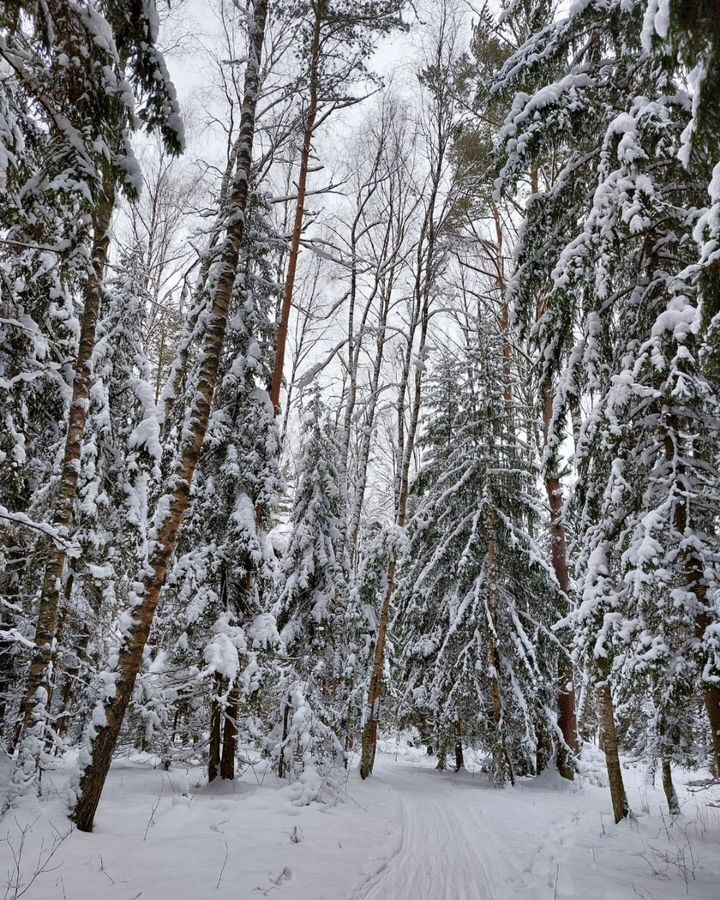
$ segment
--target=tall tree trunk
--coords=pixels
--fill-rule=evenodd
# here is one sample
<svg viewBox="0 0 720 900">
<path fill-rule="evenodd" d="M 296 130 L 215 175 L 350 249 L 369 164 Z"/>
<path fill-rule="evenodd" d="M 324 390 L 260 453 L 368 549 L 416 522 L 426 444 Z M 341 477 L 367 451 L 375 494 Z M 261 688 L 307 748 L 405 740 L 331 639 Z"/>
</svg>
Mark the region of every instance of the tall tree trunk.
<svg viewBox="0 0 720 900">
<path fill-rule="evenodd" d="M 703 694 L 703 698 L 710 725 L 711 733 L 713 756 L 713 769 L 716 778 L 720 778 L 720 689 L 712 685 L 707 685 L 704 690 Z"/>
<path fill-rule="evenodd" d="M 93 622 L 97 620 L 102 606 L 103 596 L 102 591 L 94 581 L 84 585 L 84 590 L 89 599 L 92 615 L 82 619 L 80 633 L 73 648 L 73 656 L 72 663 L 66 668 L 61 700 L 57 707 L 62 710 L 63 715 L 56 727 L 57 733 L 62 736 L 67 733 L 69 727 L 74 718 L 80 718 L 74 724 L 81 729 L 85 718 L 84 712 L 78 717 L 73 715 L 71 710 L 75 703 L 76 692 L 80 683 L 80 675 L 83 663 L 88 664 L 87 651 L 93 635 Z M 74 575 L 72 570 L 66 580 L 65 592 L 66 602 L 70 600 Z M 64 627 L 61 622 L 59 629 L 61 633 Z"/>
<path fill-rule="evenodd" d="M 237 720 L 239 709 L 239 689 L 233 685 L 228 695 L 224 716 L 223 743 L 220 767 L 221 778 L 225 780 L 235 780 L 235 763 L 237 747 Z"/>
<path fill-rule="evenodd" d="M 569 780 L 574 780 L 574 768 L 570 754 L 577 756 L 580 748 L 578 739 L 575 694 L 573 681 L 574 675 L 570 661 L 562 654 L 558 664 L 558 686 L 557 691 L 558 727 L 562 735 L 564 745 L 557 748 L 557 768 L 562 777 Z M 567 545 L 563 517 L 562 489 L 558 476 L 547 466 L 545 474 L 545 488 L 550 511 L 551 558 L 556 578 L 564 594 L 569 597 L 570 583 L 567 555 Z M 552 395 L 549 385 L 545 385 L 543 391 L 543 448 L 547 448 L 553 408 Z M 534 195 L 539 192 L 538 170 L 534 168 L 530 172 L 531 191 Z M 543 299 L 538 302 L 536 320 L 540 319 L 546 310 L 546 303 Z"/>
<path fill-rule="evenodd" d="M 504 735 L 503 710 L 502 694 L 499 675 L 500 665 L 500 655 L 496 642 L 491 638 L 488 644 L 488 669 L 490 673 L 494 720 L 499 750 L 503 780 L 514 784 L 514 775 L 512 762 L 507 749 Z M 490 504 L 488 512 L 488 527 L 489 609 L 490 624 L 492 631 L 496 633 L 497 625 L 498 591 L 497 586 L 495 520 L 495 511 L 490 497 Z"/>
<path fill-rule="evenodd" d="M 360 774 L 363 779 L 372 773 L 379 725 L 380 700 L 382 695 L 385 649 L 396 570 L 396 561 L 394 555 L 389 568 L 386 592 L 381 609 L 368 697 L 365 725 L 363 729 Z M 418 357 L 422 359 L 426 345 L 430 314 L 430 291 L 434 266 L 435 231 L 434 212 L 442 162 L 442 156 L 439 162 L 429 207 L 423 226 L 423 234 L 428 234 L 428 250 L 423 269 L 422 246 L 418 248 L 418 270 L 415 282 L 415 291 L 420 327 Z M 409 488 L 409 475 L 418 423 L 422 394 L 422 367 L 418 366 L 415 371 L 414 392 L 411 404 L 411 416 L 407 437 L 404 439 L 403 409 L 398 410 L 399 445 L 402 450 L 401 463 L 398 482 L 397 509 L 397 523 L 401 528 L 405 526 Z M 401 399 L 408 381 L 412 356 L 412 341 L 405 358 L 401 390 Z"/>
<path fill-rule="evenodd" d="M 291 697 L 289 694 L 284 705 L 281 741 L 282 750 L 278 762 L 278 777 L 282 779 L 285 775 L 285 742 L 287 739 L 289 727 L 289 720 L 291 708 Z"/>
<path fill-rule="evenodd" d="M 389 567 L 387 585 L 380 616 L 367 702 L 366 719 L 362 735 L 360 774 L 362 779 L 367 778 L 373 771 L 379 723 L 379 710 L 383 684 L 384 656 L 396 567 L 396 562 L 394 558 Z"/>
<path fill-rule="evenodd" d="M 703 561 L 691 548 L 684 551 L 684 572 L 688 590 L 695 596 L 697 602 L 694 626 L 696 638 L 704 645 L 705 633 L 709 627 L 717 624 L 717 620 L 710 615 Z M 712 763 L 716 776 L 720 778 L 720 688 L 706 681 L 703 685 L 703 699 L 710 726 L 713 759 Z M 677 493 L 673 517 L 675 529 L 680 535 L 684 535 L 690 525 L 688 505 L 685 499 L 686 488 L 682 483 L 685 468 L 683 462 L 678 461 L 676 479 L 681 483 Z M 666 460 L 672 465 L 678 452 L 675 436 L 679 434 L 680 428 L 675 416 L 671 412 L 667 418 L 667 423 L 663 437 Z"/>
<path fill-rule="evenodd" d="M 309 84 L 309 100 L 304 129 L 300 158 L 297 197 L 285 287 L 278 328 L 274 366 L 270 396 L 276 415 L 280 413 L 280 398 L 289 320 L 296 276 L 304 216 L 304 211 L 307 187 L 307 180 L 312 142 L 318 108 L 318 95 L 319 65 L 321 50 L 321 26 L 327 0 L 318 0 L 314 5 L 315 15 L 310 55 Z"/>
<path fill-rule="evenodd" d="M 672 777 L 672 771 L 670 759 L 665 755 L 662 760 L 662 782 L 664 791 L 668 805 L 670 814 L 673 816 L 680 814 L 680 808 Z"/>
<path fill-rule="evenodd" d="M 464 755 L 462 742 L 460 738 L 457 738 L 455 746 L 455 767 L 456 771 L 461 771 L 464 767 Z"/>
<path fill-rule="evenodd" d="M 566 655 L 562 652 L 558 664 L 558 681 L 557 694 L 558 724 L 563 740 L 557 751 L 557 768 L 562 777 L 573 781 L 574 775 L 573 757 L 579 754 L 575 696 L 572 665 Z M 566 536 L 563 521 L 563 509 L 562 488 L 558 477 L 548 468 L 545 475 L 545 486 L 550 513 L 551 557 L 556 579 L 565 595 L 570 596 L 570 580 L 568 568 Z M 544 395 L 543 434 L 546 447 L 552 415 L 552 397 L 546 387 Z"/>
<path fill-rule="evenodd" d="M 219 697 L 221 688 L 222 679 L 219 673 L 215 673 L 214 680 L 214 693 L 211 702 L 211 714 L 208 769 L 208 782 L 211 782 L 217 778 L 220 769 L 222 709 Z"/>
<path fill-rule="evenodd" d="M 53 526 L 67 535 L 73 524 L 82 445 L 88 413 L 91 378 L 91 358 L 95 346 L 96 330 L 101 305 L 103 280 L 108 258 L 109 230 L 115 202 L 115 187 L 111 176 L 106 174 L 93 216 L 92 262 L 84 294 L 84 303 L 61 472 L 54 509 Z M 34 778 L 46 728 L 52 684 L 59 612 L 66 556 L 65 549 L 57 542 L 47 540 L 45 569 L 41 589 L 34 641 L 35 645 L 28 675 L 21 713 L 20 746 L 13 781 L 16 788 Z"/>
<path fill-rule="evenodd" d="M 229 154 L 223 174 L 218 199 L 220 212 L 218 216 L 207 247 L 202 257 L 199 273 L 195 285 L 195 304 L 189 311 L 182 328 L 175 357 L 171 365 L 166 382 L 160 393 L 159 414 L 162 423 L 167 427 L 176 401 L 187 373 L 191 347 L 197 338 L 197 325 L 201 314 L 207 305 L 206 289 L 209 276 L 215 256 L 215 250 L 225 225 L 224 214 L 232 184 L 232 176 L 237 162 L 240 142 L 242 135 L 239 135 Z M 182 287 L 181 306 L 185 297 L 186 287 Z"/>
<path fill-rule="evenodd" d="M 245 232 L 245 216 L 250 182 L 260 66 L 267 12 L 267 0 L 256 0 L 249 38 L 249 49 L 245 80 L 237 168 L 227 210 L 226 229 L 203 342 L 198 382 L 177 464 L 167 492 L 159 501 L 153 530 L 154 539 L 133 608 L 133 621 L 120 650 L 113 696 L 104 698 L 105 723 L 95 725 L 91 740 L 89 761 L 81 773 L 73 819 L 80 830 L 91 831 L 97 807 L 126 710 L 131 697 L 169 564 L 189 502 L 191 485 L 208 424 L 225 334 L 228 312 Z"/>
<path fill-rule="evenodd" d="M 619 756 L 619 748 L 614 713 L 614 706 L 610 682 L 610 667 L 608 663 L 601 667 L 600 676 L 602 680 L 597 686 L 596 694 L 601 731 L 602 748 L 605 754 L 612 803 L 615 822 L 619 822 L 629 814 L 629 809 L 623 781 L 622 772 Z"/>
<path fill-rule="evenodd" d="M 444 740 L 439 742 L 437 758 L 436 769 L 442 771 L 446 771 L 447 767 L 447 746 Z"/>
</svg>

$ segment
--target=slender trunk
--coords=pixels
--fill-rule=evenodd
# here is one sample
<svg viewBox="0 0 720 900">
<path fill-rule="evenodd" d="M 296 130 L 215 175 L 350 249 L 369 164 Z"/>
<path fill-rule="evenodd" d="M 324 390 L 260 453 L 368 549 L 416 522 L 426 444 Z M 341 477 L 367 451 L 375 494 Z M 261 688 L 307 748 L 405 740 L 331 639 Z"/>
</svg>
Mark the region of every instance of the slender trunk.
<svg viewBox="0 0 720 900">
<path fill-rule="evenodd" d="M 259 70 L 267 11 L 267 0 L 256 0 L 245 79 L 237 169 L 227 209 L 227 228 L 203 341 L 197 387 L 177 465 L 166 494 L 160 499 L 153 529 L 154 539 L 144 571 L 141 587 L 134 598 L 133 619 L 120 651 L 116 670 L 118 675 L 113 696 L 104 698 L 105 724 L 97 724 L 91 741 L 89 761 L 81 774 L 73 817 L 78 829 L 91 832 L 95 814 L 127 707 L 130 700 L 170 561 L 189 502 L 191 485 L 208 424 L 225 334 L 228 312 L 244 235 L 245 215 L 250 181 L 256 105 L 259 88 Z"/>
<path fill-rule="evenodd" d="M 220 769 L 221 778 L 225 780 L 235 780 L 235 763 L 237 747 L 237 720 L 239 708 L 239 689 L 233 686 L 229 693 L 225 709 L 223 735 L 223 742 Z"/>
<path fill-rule="evenodd" d="M 678 815 L 680 812 L 679 804 L 672 777 L 672 771 L 670 759 L 665 756 L 662 761 L 662 779 L 663 789 L 668 803 L 669 811 L 672 816 Z"/>
<path fill-rule="evenodd" d="M 291 697 L 288 695 L 283 712 L 283 719 L 281 745 L 282 749 L 278 762 L 278 777 L 283 778 L 285 774 L 285 742 L 287 739 L 289 724 L 289 719 L 291 707 Z"/>
<path fill-rule="evenodd" d="M 552 752 L 552 743 L 544 727 L 540 732 L 536 751 L 535 770 L 535 774 L 538 775 L 546 769 Z"/>
<path fill-rule="evenodd" d="M 84 618 L 81 625 L 81 632 L 73 649 L 73 662 L 66 670 L 61 700 L 59 706 L 63 714 L 56 727 L 57 733 L 62 736 L 66 734 L 69 727 L 74 718 L 80 718 L 80 722 L 75 721 L 76 726 L 82 727 L 83 715 L 73 717 L 71 710 L 75 702 L 76 691 L 79 684 L 83 661 L 87 662 L 87 652 L 92 636 L 92 621 L 98 617 L 102 604 L 103 597 L 101 589 L 95 584 L 89 585 L 85 584 L 85 590 L 89 595 L 92 616 L 89 620 Z M 66 601 L 70 599 L 74 575 L 71 572 L 66 582 Z"/>
<path fill-rule="evenodd" d="M 307 179 L 312 142 L 318 108 L 318 88 L 320 52 L 320 32 L 325 5 L 325 0 L 319 0 L 315 10 L 314 27 L 310 55 L 309 101 L 304 130 L 301 151 L 297 198 L 283 300 L 278 328 L 274 366 L 270 395 L 276 415 L 280 413 L 280 401 L 289 319 L 293 296 L 304 216 L 304 209 L 307 187 Z"/>
<path fill-rule="evenodd" d="M 222 711 L 219 698 L 221 686 L 221 676 L 215 672 L 214 683 L 214 692 L 211 703 L 211 716 L 208 769 L 208 781 L 211 782 L 216 779 L 219 773 L 221 749 L 221 731 Z"/>
<path fill-rule="evenodd" d="M 436 768 L 441 771 L 445 771 L 447 768 L 447 747 L 444 741 L 439 744 Z"/>
<path fill-rule="evenodd" d="M 95 344 L 96 330 L 101 305 L 103 279 L 108 257 L 110 223 L 114 209 L 115 195 L 114 184 L 110 176 L 105 176 L 93 217 L 92 263 L 84 293 L 84 303 L 62 466 L 53 516 L 53 526 L 66 534 L 72 528 L 82 445 L 88 413 L 91 378 L 91 359 Z M 58 619 L 66 557 L 65 550 L 57 542 L 47 541 L 46 561 L 40 596 L 34 641 L 35 645 L 27 680 L 21 715 L 20 738 L 26 745 L 20 747 L 13 783 L 32 781 L 38 762 L 47 721 L 57 637 Z M 23 736 L 31 731 L 33 735 L 25 742 Z"/>
<path fill-rule="evenodd" d="M 695 636 L 703 647 L 707 629 L 718 622 L 708 611 L 707 583 L 705 579 L 703 561 L 692 549 L 684 551 L 684 572 L 687 588 L 696 597 L 696 610 L 694 625 Z M 716 776 L 720 776 L 720 688 L 706 681 L 703 685 L 703 700 L 710 726 L 712 750 L 712 763 Z M 684 498 L 685 488 L 682 484 L 685 465 L 680 461 L 677 466 L 677 479 L 681 485 L 677 494 L 673 517 L 675 529 L 681 535 L 685 535 L 689 525 L 689 511 Z M 678 451 L 675 438 L 679 431 L 679 426 L 672 413 L 668 418 L 665 434 L 663 436 L 666 460 L 672 464 Z"/>
<path fill-rule="evenodd" d="M 575 694 L 572 665 L 563 653 L 558 664 L 557 706 L 558 710 L 558 724 L 563 740 L 557 751 L 557 768 L 562 777 L 568 780 L 574 780 L 573 756 L 579 755 Z M 567 545 L 563 517 L 562 487 L 556 474 L 548 466 L 545 473 L 545 488 L 550 510 L 551 555 L 553 567 L 557 581 L 565 595 L 569 597 L 570 583 L 567 555 Z M 552 396 L 549 386 L 545 385 L 543 392 L 543 448 L 547 448 L 552 417 Z M 535 195 L 539 190 L 538 170 L 534 168 L 530 172 L 531 192 Z M 538 302 L 536 320 L 540 319 L 546 308 L 544 299 Z"/>
<path fill-rule="evenodd" d="M 360 773 L 362 779 L 367 778 L 372 772 L 374 766 L 375 752 L 379 723 L 379 710 L 383 684 L 384 655 L 396 567 L 394 558 L 390 565 L 386 590 L 379 621 L 378 634 L 375 646 L 373 665 L 368 693 L 366 720 L 363 730 L 362 739 Z"/>
<path fill-rule="evenodd" d="M 494 221 L 496 237 L 496 252 L 494 262 L 496 272 L 498 292 L 501 302 L 501 323 L 503 366 L 503 395 L 505 412 L 508 418 L 508 426 L 509 436 L 514 435 L 514 424 L 512 420 L 512 349 L 510 339 L 510 309 L 506 294 L 506 284 L 503 255 L 503 229 L 499 210 L 496 205 L 492 204 L 492 212 Z"/>
<path fill-rule="evenodd" d="M 512 762 L 506 746 L 504 734 L 504 723 L 502 695 L 499 675 L 500 669 L 500 653 L 495 641 L 492 637 L 488 643 L 488 669 L 490 676 L 494 719 L 503 780 L 514 784 L 514 775 Z M 488 547 L 489 589 L 489 614 L 491 630 L 494 635 L 497 631 L 497 615 L 498 601 L 496 559 L 495 512 L 491 499 L 488 514 L 488 530 L 489 534 Z"/>
<path fill-rule="evenodd" d="M 359 479 L 349 521 L 350 549 L 353 560 L 356 555 L 361 516 L 367 482 L 367 471 L 379 394 L 378 389 L 383 360 L 391 289 L 389 285 L 383 293 L 383 297 L 376 344 L 376 350 L 370 387 L 370 397 L 367 409 L 358 455 L 358 463 Z M 394 283 L 394 277 L 390 277 L 389 284 Z"/>
<path fill-rule="evenodd" d="M 389 567 L 386 593 L 382 604 L 369 689 L 365 725 L 363 729 L 360 774 L 363 779 L 372 774 L 379 723 L 380 700 L 382 695 L 385 648 L 396 569 L 396 560 L 394 555 Z M 403 400 L 407 387 L 412 357 L 412 346 L 415 326 L 411 326 L 410 336 L 404 361 L 398 405 L 398 446 L 401 451 L 401 462 L 397 487 L 397 523 L 402 529 L 405 525 L 409 487 L 409 475 L 418 423 L 422 392 L 422 365 L 416 368 L 410 423 L 406 439 L 404 433 L 404 408 Z M 418 249 L 418 267 L 414 288 L 420 327 L 420 335 L 417 357 L 422 360 L 426 344 L 430 314 L 430 291 L 434 269 L 435 228 L 434 215 L 435 205 L 442 165 L 442 154 L 437 165 L 436 178 L 423 224 L 421 239 Z M 427 255 L 423 263 L 422 244 L 426 234 L 428 241 Z"/>
<path fill-rule="evenodd" d="M 623 779 L 619 753 L 618 741 L 614 713 L 614 706 L 609 676 L 610 672 L 610 665 L 604 665 L 600 674 L 602 681 L 598 684 L 596 692 L 601 731 L 602 748 L 605 754 L 614 817 L 616 824 L 629 815 L 629 809 Z"/>
<path fill-rule="evenodd" d="M 571 663 L 566 654 L 561 653 L 558 663 L 557 690 L 558 727 L 562 735 L 563 741 L 557 748 L 557 768 L 562 777 L 568 780 L 573 780 L 575 771 L 573 760 L 579 753 L 575 695 L 573 680 L 574 676 Z M 562 486 L 556 474 L 548 467 L 545 474 L 545 487 L 550 513 L 551 559 L 556 578 L 561 589 L 567 597 L 570 592 L 570 579 L 568 567 L 566 535 L 563 520 L 563 509 Z M 547 386 L 544 392 L 543 433 L 545 447 L 547 445 L 552 414 L 552 397 Z"/>
<path fill-rule="evenodd" d="M 688 589 L 695 595 L 699 611 L 695 617 L 695 635 L 702 645 L 708 628 L 717 623 L 707 611 L 708 600 L 706 583 L 704 577 L 702 562 L 694 553 L 688 552 L 685 562 L 685 575 Z M 703 700 L 710 727 L 712 752 L 712 764 L 716 777 L 720 777 L 720 688 L 709 683 L 703 683 Z M 683 502 L 678 502 L 675 513 L 675 523 L 680 534 L 684 534 L 687 527 L 687 512 Z"/>
<path fill-rule="evenodd" d="M 206 305 L 204 296 L 216 249 L 224 223 L 224 215 L 232 182 L 233 172 L 237 161 L 241 136 L 239 136 L 229 155 L 223 175 L 219 196 L 219 207 L 221 211 L 210 239 L 209 245 L 203 256 L 195 287 L 196 303 L 190 310 L 182 328 L 175 357 L 170 367 L 167 381 L 160 394 L 159 412 L 163 423 L 169 423 L 171 414 L 187 372 L 191 346 L 197 337 L 196 330 L 199 318 Z"/>
<path fill-rule="evenodd" d="M 703 698 L 710 725 L 713 751 L 713 760 L 712 767 L 716 778 L 720 778 L 720 689 L 711 685 L 707 685 L 703 693 Z"/>
<path fill-rule="evenodd" d="M 464 757 L 463 746 L 461 740 L 457 738 L 455 746 L 455 770 L 458 771 L 462 770 L 464 767 Z"/>
<path fill-rule="evenodd" d="M 158 359 L 155 389 L 155 404 L 157 405 L 160 398 L 162 383 L 162 362 L 165 346 L 165 334 L 164 329 L 161 325 L 160 330 L 160 340 L 158 350 Z"/>
</svg>

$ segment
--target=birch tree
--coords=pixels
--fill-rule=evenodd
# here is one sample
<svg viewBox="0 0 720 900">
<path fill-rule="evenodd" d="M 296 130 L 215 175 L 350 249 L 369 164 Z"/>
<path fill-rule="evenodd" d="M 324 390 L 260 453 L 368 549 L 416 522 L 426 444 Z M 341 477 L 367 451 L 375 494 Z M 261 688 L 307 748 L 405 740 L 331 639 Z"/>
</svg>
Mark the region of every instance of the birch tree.
<svg viewBox="0 0 720 900">
<path fill-rule="evenodd" d="M 75 793 L 73 819 L 80 830 L 91 831 L 96 810 L 110 765 L 112 754 L 142 661 L 143 654 L 179 531 L 189 502 L 190 489 L 207 428 L 226 329 L 229 303 L 237 273 L 237 264 L 244 237 L 245 216 L 251 174 L 254 127 L 267 5 L 266 0 L 257 0 L 248 21 L 248 54 L 237 166 L 225 213 L 226 231 L 208 286 L 208 320 L 203 339 L 203 360 L 200 367 L 196 394 L 190 412 L 177 464 L 166 491 L 158 502 L 147 557 L 138 590 L 130 595 L 129 623 L 118 656 L 115 671 L 108 673 L 80 761 Z"/>
</svg>

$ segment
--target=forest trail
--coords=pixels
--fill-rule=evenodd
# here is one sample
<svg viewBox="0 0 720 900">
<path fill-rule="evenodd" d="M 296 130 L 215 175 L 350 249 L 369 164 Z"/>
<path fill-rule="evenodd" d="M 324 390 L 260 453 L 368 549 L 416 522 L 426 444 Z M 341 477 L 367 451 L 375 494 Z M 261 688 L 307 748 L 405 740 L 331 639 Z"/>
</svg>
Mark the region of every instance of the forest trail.
<svg viewBox="0 0 720 900">
<path fill-rule="evenodd" d="M 383 819 L 388 837 L 384 854 L 356 883 L 344 900 L 528 900 L 676 900 L 680 895 L 704 900 L 717 897 L 715 870 L 720 852 L 717 842 L 720 810 L 709 809 L 702 798 L 687 791 L 681 779 L 683 814 L 677 823 L 669 825 L 660 784 L 648 785 L 644 769 L 625 767 L 631 805 L 637 816 L 633 822 L 613 826 L 607 788 L 599 785 L 603 777 L 601 753 L 585 747 L 584 776 L 576 783 L 566 782 L 552 768 L 535 778 L 518 778 L 514 787 L 497 788 L 480 771 L 437 771 L 432 760 L 412 748 L 399 748 L 396 756 L 388 743 L 378 756 L 374 775 L 375 803 L 394 814 Z"/>
<path fill-rule="evenodd" d="M 401 830 L 399 842 L 380 869 L 367 881 L 356 888 L 352 896 L 353 900 L 387 900 L 404 897 L 420 900 L 499 900 L 507 894 L 497 891 L 494 870 L 501 862 L 495 851 L 495 842 L 477 790 L 467 790 L 469 778 L 440 773 L 435 770 L 410 764 L 396 764 L 388 757 L 382 757 L 376 771 L 396 795 L 401 814 Z"/>
<path fill-rule="evenodd" d="M 720 807 L 708 806 L 708 797 L 689 790 L 686 782 L 698 774 L 681 772 L 678 782 L 682 812 L 678 823 L 669 823 L 660 782 L 649 784 L 643 767 L 624 768 L 634 820 L 614 826 L 607 788 L 601 781 L 601 754 L 586 745 L 583 760 L 585 775 L 577 785 L 562 781 L 553 769 L 536 778 L 518 778 L 515 787 L 496 788 L 480 770 L 481 758 L 465 753 L 471 772 L 437 771 L 433 759 L 402 739 L 382 741 L 373 776 L 361 782 L 354 759 L 339 787 L 343 802 L 303 804 L 297 790 L 258 768 L 246 770 L 237 782 L 207 784 L 202 768 L 164 770 L 156 757 L 146 754 L 114 761 L 103 808 L 91 835 L 70 831 L 63 799 L 70 770 L 64 766 L 46 774 L 46 800 L 40 807 L 31 803 L 0 820 L 0 884 L 13 873 L 24 825 L 28 824 L 21 867 L 23 881 L 31 878 L 39 859 L 63 837 L 49 868 L 29 887 L 24 900 L 227 900 L 435 900 L 529 900 L 717 900 L 717 873 L 720 869 Z M 9 775 L 9 761 L 0 761 L 0 788 Z"/>
</svg>

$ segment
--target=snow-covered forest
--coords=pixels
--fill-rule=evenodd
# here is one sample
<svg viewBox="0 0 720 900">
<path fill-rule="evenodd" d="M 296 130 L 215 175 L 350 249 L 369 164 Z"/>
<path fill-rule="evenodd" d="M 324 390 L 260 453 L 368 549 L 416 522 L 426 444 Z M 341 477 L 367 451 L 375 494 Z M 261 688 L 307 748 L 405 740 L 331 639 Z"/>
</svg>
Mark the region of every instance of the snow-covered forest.
<svg viewBox="0 0 720 900">
<path fill-rule="evenodd" d="M 720 862 L 720 6 L 713 0 L 2 0 L 0 14 L 0 892 L 4 900 L 283 898 L 298 900 L 470 900 L 717 897 Z"/>
</svg>

